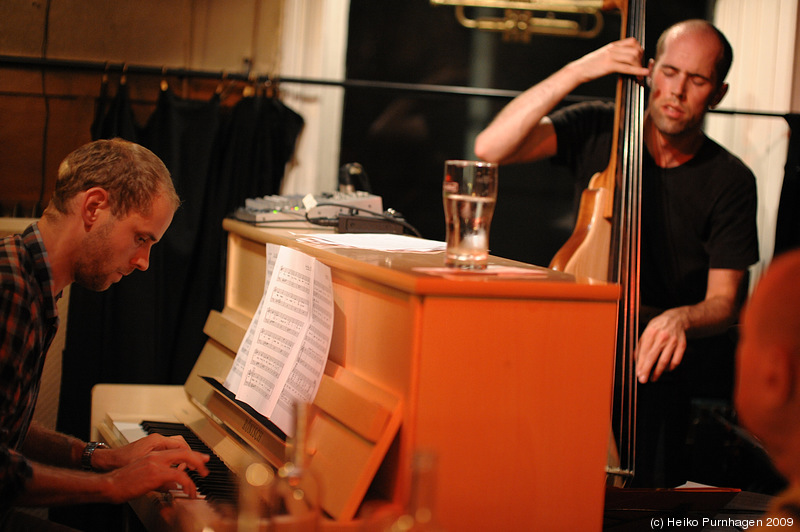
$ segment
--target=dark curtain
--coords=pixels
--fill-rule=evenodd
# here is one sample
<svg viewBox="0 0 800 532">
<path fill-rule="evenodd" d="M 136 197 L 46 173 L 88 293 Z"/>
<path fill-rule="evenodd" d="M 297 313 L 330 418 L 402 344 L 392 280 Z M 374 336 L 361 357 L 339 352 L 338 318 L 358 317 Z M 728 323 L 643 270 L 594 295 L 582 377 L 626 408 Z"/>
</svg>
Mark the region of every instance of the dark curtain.
<svg viewBox="0 0 800 532">
<path fill-rule="evenodd" d="M 158 155 L 169 169 L 182 203 L 162 241 L 152 248 L 148 271 L 136 271 L 104 292 L 91 292 L 77 285 L 71 286 L 58 429 L 88 440 L 92 387 L 98 383 L 183 384 L 206 340 L 202 329 L 210 310 L 223 308 L 226 239 L 221 220 L 249 197 L 278 193 L 285 165 L 292 156 L 303 122 L 303 118 L 276 99 L 263 95 L 243 98 L 232 107 L 223 107 L 216 96 L 209 101 L 182 100 L 168 89 L 161 92 L 155 110 L 143 127 L 135 123 L 127 86 L 122 83 L 112 98 L 104 82 L 92 131 L 93 138 L 120 137 L 142 144 Z M 53 518 L 83 530 L 108 530 L 112 511 L 73 509 L 57 509 Z"/>
<path fill-rule="evenodd" d="M 785 116 L 790 128 L 790 138 L 784 178 L 781 194 L 777 219 L 774 255 L 797 248 L 800 244 L 800 114 L 791 114 Z"/>
</svg>

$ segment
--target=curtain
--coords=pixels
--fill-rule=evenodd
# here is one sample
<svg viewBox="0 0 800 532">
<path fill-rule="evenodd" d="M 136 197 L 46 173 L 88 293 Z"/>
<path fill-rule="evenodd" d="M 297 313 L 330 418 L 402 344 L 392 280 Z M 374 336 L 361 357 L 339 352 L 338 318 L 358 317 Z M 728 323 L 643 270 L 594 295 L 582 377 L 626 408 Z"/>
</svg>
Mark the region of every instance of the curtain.
<svg viewBox="0 0 800 532">
<path fill-rule="evenodd" d="M 790 127 L 790 135 L 788 155 L 785 167 L 777 218 L 774 255 L 800 247 L 800 213 L 798 209 L 800 205 L 800 114 L 788 114 L 786 119 Z"/>
<path fill-rule="evenodd" d="M 224 107 L 215 96 L 209 101 L 183 100 L 168 89 L 161 91 L 155 110 L 143 127 L 135 123 L 127 86 L 120 84 L 114 97 L 108 97 L 107 86 L 101 92 L 92 133 L 95 138 L 122 137 L 148 147 L 163 160 L 170 171 L 182 203 L 162 241 L 153 247 L 148 271 L 136 271 L 100 294 L 72 286 L 63 367 L 62 398 L 58 421 L 59 430 L 88 439 L 91 387 L 98 383 L 183 384 L 206 340 L 202 329 L 210 310 L 223 307 L 225 250 L 226 236 L 221 227 L 223 218 L 250 197 L 278 193 L 286 163 L 291 157 L 304 119 L 278 100 L 262 94 L 240 100 L 232 107 Z"/>
<path fill-rule="evenodd" d="M 91 292 L 75 284 L 71 287 L 66 342 L 63 357 L 61 397 L 57 429 L 88 440 L 92 387 L 98 383 L 183 384 L 206 340 L 202 329 L 210 310 L 223 307 L 226 252 L 226 236 L 222 228 L 222 219 L 244 203 L 245 198 L 279 193 L 285 165 L 291 158 L 304 121 L 302 117 L 276 99 L 263 94 L 241 99 L 232 107 L 224 107 L 216 96 L 207 102 L 181 99 L 168 88 L 161 91 L 154 111 L 144 126 L 136 124 L 127 85 L 121 82 L 113 98 L 104 79 L 91 132 L 94 139 L 120 137 L 146 146 L 162 159 L 169 170 L 182 203 L 162 241 L 152 248 L 148 271 L 136 271 L 104 292 Z M 85 531 L 103 532 L 121 527 L 125 521 L 123 508 L 105 505 L 51 508 L 51 519 Z"/>
</svg>

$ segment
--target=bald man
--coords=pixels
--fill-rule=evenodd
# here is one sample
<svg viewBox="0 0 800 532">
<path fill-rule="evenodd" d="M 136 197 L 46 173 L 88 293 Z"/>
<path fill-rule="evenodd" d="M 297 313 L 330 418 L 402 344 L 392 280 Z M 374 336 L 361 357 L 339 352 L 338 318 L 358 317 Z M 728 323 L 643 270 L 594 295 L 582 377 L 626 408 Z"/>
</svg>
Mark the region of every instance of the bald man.
<svg viewBox="0 0 800 532">
<path fill-rule="evenodd" d="M 732 61 L 732 48 L 722 33 L 706 20 L 686 20 L 667 29 L 658 40 L 654 58 L 642 65 L 644 50 L 633 37 L 613 42 L 568 64 L 509 103 L 476 139 L 475 152 L 482 159 L 506 164 L 552 158 L 553 163 L 563 167 L 580 183 L 586 184 L 592 175 L 608 167 L 614 130 L 614 106 L 601 102 L 585 102 L 553 111 L 562 99 L 582 84 L 612 73 L 644 78 L 650 90 L 643 125 L 644 150 L 642 167 L 641 302 L 648 312 L 639 319 L 645 325 L 636 354 L 638 392 L 635 485 L 645 487 L 674 487 L 688 480 L 714 482 L 704 478 L 690 478 L 687 439 L 693 398 L 700 397 L 731 401 L 733 383 L 735 338 L 730 335 L 739 313 L 741 291 L 747 268 L 758 260 L 755 177 L 744 164 L 701 131 L 705 114 L 719 103 L 729 90 L 725 78 Z"/>
</svg>

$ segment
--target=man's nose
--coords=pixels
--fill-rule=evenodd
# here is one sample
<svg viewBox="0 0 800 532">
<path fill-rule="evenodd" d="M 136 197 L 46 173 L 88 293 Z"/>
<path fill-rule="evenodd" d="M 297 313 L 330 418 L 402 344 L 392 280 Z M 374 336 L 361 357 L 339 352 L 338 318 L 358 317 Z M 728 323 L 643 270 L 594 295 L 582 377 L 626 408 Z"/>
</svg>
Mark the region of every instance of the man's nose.
<svg viewBox="0 0 800 532">
<path fill-rule="evenodd" d="M 149 260 L 150 248 L 149 246 L 144 249 L 138 251 L 131 262 L 134 267 L 142 271 L 148 270 L 149 264 Z"/>
<path fill-rule="evenodd" d="M 683 98 L 686 92 L 686 85 L 688 82 L 688 77 L 682 75 L 677 77 L 676 81 L 673 83 L 672 90 L 673 95 L 679 98 Z"/>
</svg>

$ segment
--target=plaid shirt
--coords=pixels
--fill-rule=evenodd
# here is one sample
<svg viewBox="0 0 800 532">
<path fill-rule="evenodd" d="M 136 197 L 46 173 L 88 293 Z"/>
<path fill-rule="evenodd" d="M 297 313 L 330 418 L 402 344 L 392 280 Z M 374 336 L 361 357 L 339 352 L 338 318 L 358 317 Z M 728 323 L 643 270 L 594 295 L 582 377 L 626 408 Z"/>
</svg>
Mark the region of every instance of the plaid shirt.
<svg viewBox="0 0 800 532">
<path fill-rule="evenodd" d="M 37 224 L 33 223 L 21 234 L 0 239 L 0 515 L 7 509 L 32 474 L 30 466 L 19 452 L 28 430 L 36 403 L 46 353 L 58 327 L 59 321 L 56 303 L 60 295 L 53 294 L 54 285 L 48 257 Z"/>
</svg>

